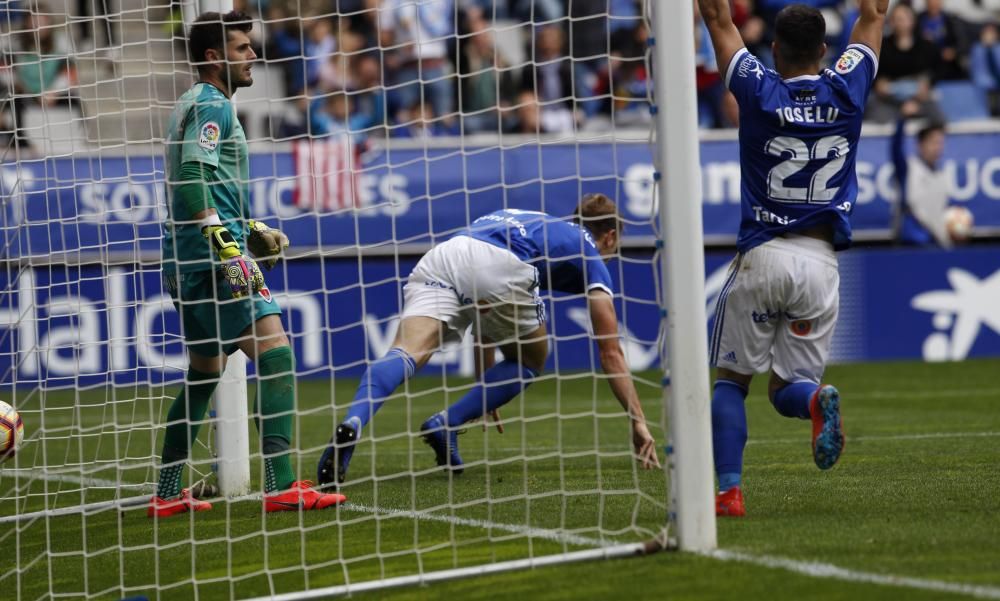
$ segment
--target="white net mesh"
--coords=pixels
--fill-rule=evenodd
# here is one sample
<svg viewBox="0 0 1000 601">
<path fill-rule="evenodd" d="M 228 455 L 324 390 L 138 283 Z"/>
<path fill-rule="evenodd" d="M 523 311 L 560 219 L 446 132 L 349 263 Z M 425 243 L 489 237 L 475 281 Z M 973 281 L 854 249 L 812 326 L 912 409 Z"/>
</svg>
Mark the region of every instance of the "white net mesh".
<svg viewBox="0 0 1000 601">
<path fill-rule="evenodd" d="M 628 422 L 603 376 L 583 296 L 546 293 L 551 351 L 546 370 L 528 390 L 501 409 L 504 431 L 472 424 L 459 440 L 467 468 L 461 477 L 443 472 L 419 437 L 420 424 L 470 389 L 474 363 L 471 339 L 445 349 L 392 396 L 362 435 L 344 488 L 349 503 L 322 512 L 264 514 L 259 494 L 216 502 L 212 512 L 155 520 L 146 518 L 146 500 L 155 490 L 166 415 L 187 367 L 179 321 L 161 278 L 160 243 L 167 208 L 163 143 L 173 103 L 193 84 L 182 27 L 199 12 L 187 2 L 153 5 L 130 0 L 32 1 L 1 8 L 3 57 L 2 270 L 0 274 L 0 398 L 13 404 L 24 419 L 26 440 L 15 457 L 0 465 L 0 542 L 17 550 L 0 569 L 0 588 L 25 599 L 56 597 L 243 598 L 365 582 L 637 542 L 659 531 L 666 519 L 664 472 L 640 470 L 633 459 Z M 622 345 L 655 439 L 662 444 L 658 334 L 660 315 L 655 264 L 645 20 L 640 2 L 531 0 L 342 0 L 338 2 L 236 2 L 253 20 L 254 83 L 233 97 L 250 147 L 249 213 L 286 232 L 293 242 L 286 259 L 266 275 L 296 355 L 297 397 L 292 448 L 298 478 L 311 478 L 336 424 L 344 417 L 365 366 L 390 349 L 407 276 L 422 253 L 490 211 L 511 207 L 568 216 L 584 193 L 601 192 L 616 200 L 626 221 L 622 255 L 610 263 Z M 204 427 L 185 482 L 214 482 L 212 428 Z M 253 490 L 261 491 L 260 447 L 250 422 Z"/>
</svg>

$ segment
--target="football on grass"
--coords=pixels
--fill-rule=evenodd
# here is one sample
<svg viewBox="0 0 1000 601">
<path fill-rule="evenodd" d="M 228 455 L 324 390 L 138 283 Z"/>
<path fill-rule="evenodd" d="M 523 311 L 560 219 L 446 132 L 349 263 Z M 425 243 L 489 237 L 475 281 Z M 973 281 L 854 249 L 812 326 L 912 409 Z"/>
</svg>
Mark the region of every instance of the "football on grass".
<svg viewBox="0 0 1000 601">
<path fill-rule="evenodd" d="M 948 235 L 954 242 L 961 242 L 965 241 L 969 238 L 974 222 L 973 215 L 967 208 L 960 206 L 950 206 L 945 213 L 945 224 Z"/>
<path fill-rule="evenodd" d="M 0 401 L 0 464 L 14 455 L 23 438 L 23 424 L 20 416 L 16 410 L 6 402 Z"/>
</svg>

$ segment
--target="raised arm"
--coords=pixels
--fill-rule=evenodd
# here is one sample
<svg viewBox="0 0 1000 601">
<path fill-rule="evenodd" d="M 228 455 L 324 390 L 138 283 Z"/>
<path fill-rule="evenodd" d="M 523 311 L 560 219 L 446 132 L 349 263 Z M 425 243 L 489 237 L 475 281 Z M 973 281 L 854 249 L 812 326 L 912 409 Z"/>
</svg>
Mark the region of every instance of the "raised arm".
<svg viewBox="0 0 1000 601">
<path fill-rule="evenodd" d="M 730 7 L 730 0 L 699 0 L 698 4 L 701 15 L 711 37 L 717 60 L 719 73 L 725 74 L 734 55 L 741 49 L 745 47 L 739 30 L 733 22 Z"/>
<path fill-rule="evenodd" d="M 889 0 L 860 0 L 859 5 L 860 14 L 854 26 L 850 39 L 851 44 L 857 43 L 865 45 L 873 51 L 878 58 L 883 36 L 884 23 L 888 8 Z"/>
<path fill-rule="evenodd" d="M 628 414 L 631 425 L 634 451 L 643 468 L 650 469 L 660 465 L 657 455 L 655 442 L 648 430 L 641 405 L 619 341 L 618 323 L 612 297 L 604 291 L 594 289 L 588 295 L 591 319 L 594 335 L 598 345 L 601 365 L 603 370 L 609 377 L 608 381 L 613 393 L 618 401 Z"/>
</svg>

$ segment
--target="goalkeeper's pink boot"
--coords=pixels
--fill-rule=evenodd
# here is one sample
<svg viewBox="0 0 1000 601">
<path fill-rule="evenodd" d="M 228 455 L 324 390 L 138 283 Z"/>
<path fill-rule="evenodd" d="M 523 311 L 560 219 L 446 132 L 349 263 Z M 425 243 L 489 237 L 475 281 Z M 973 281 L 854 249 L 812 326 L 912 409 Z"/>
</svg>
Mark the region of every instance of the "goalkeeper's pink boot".
<svg viewBox="0 0 1000 601">
<path fill-rule="evenodd" d="M 719 493 L 716 498 L 716 516 L 723 517 L 745 517 L 746 511 L 743 496 L 740 487 L 736 486 L 722 493 Z"/>
<path fill-rule="evenodd" d="M 839 405 L 839 392 L 833 385 L 821 385 L 814 394 L 810 402 L 810 412 L 812 423 L 812 444 L 814 460 L 818 468 L 822 470 L 830 469 L 838 460 L 843 451 L 845 444 L 845 439 Z"/>
<path fill-rule="evenodd" d="M 312 510 L 323 509 L 347 501 L 346 496 L 338 493 L 323 493 L 314 489 L 311 481 L 305 480 L 295 482 L 285 491 L 264 495 L 265 512 Z"/>
<path fill-rule="evenodd" d="M 147 516 L 151 518 L 155 517 L 159 518 L 163 518 L 191 511 L 196 512 L 209 511 L 213 506 L 208 502 L 195 499 L 191 494 L 190 490 L 186 488 L 181 491 L 179 498 L 169 500 L 158 497 L 153 497 L 150 501 L 147 511 Z"/>
</svg>

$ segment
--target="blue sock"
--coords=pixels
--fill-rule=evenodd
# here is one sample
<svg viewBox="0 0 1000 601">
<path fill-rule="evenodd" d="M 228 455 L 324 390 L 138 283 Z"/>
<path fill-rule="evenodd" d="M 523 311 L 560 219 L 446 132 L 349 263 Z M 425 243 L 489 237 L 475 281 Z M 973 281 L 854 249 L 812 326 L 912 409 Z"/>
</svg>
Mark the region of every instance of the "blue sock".
<svg viewBox="0 0 1000 601">
<path fill-rule="evenodd" d="M 370 420 L 383 404 L 385 399 L 394 392 L 403 381 L 415 373 L 415 364 L 413 358 L 401 349 L 393 347 L 385 356 L 371 364 L 363 375 L 357 392 L 345 418 L 344 423 L 356 418 L 360 423 L 359 432 Z"/>
<path fill-rule="evenodd" d="M 810 419 L 809 405 L 812 396 L 818 388 L 817 384 L 807 381 L 801 381 L 788 384 L 776 391 L 771 402 L 780 415 L 787 417 L 796 417 L 804 419 Z"/>
<path fill-rule="evenodd" d="M 504 360 L 486 371 L 482 383 L 478 383 L 458 401 L 449 407 L 446 412 L 448 427 L 457 427 L 505 404 L 515 397 L 530 384 L 537 374 L 532 370 L 513 361 Z"/>
<path fill-rule="evenodd" d="M 719 489 L 721 493 L 735 486 L 740 486 L 743 461 L 743 454 L 748 435 L 745 402 L 748 390 L 741 385 L 729 380 L 718 380 L 713 388 L 712 409 L 713 449 L 716 473 L 719 479 Z"/>
</svg>

